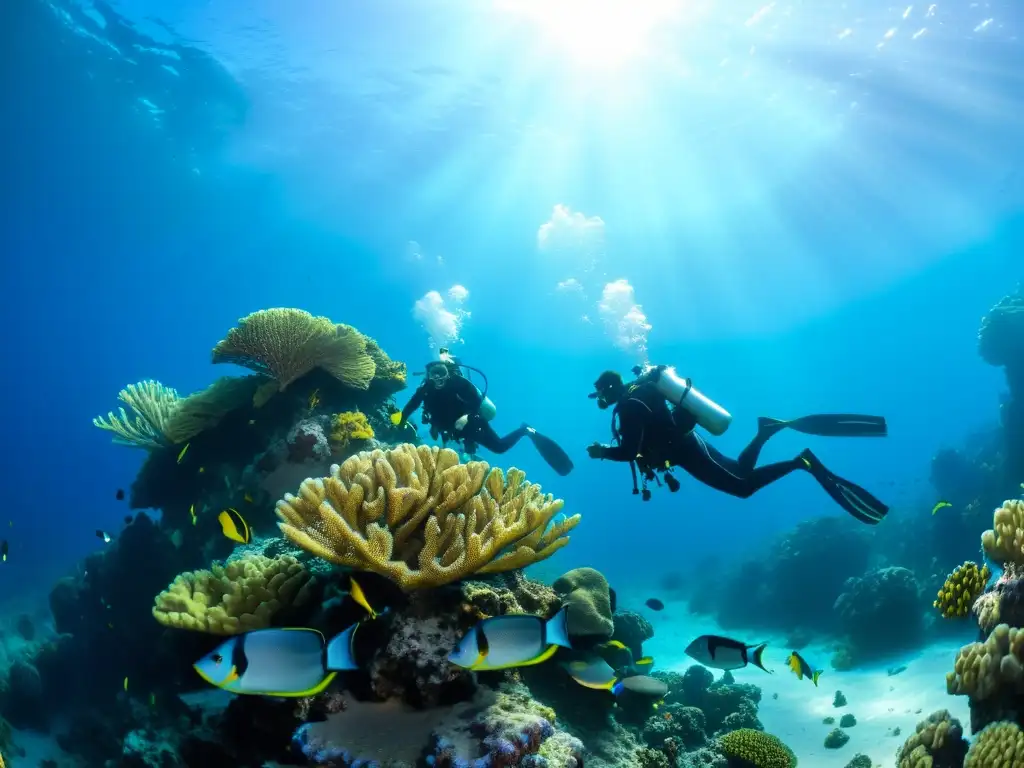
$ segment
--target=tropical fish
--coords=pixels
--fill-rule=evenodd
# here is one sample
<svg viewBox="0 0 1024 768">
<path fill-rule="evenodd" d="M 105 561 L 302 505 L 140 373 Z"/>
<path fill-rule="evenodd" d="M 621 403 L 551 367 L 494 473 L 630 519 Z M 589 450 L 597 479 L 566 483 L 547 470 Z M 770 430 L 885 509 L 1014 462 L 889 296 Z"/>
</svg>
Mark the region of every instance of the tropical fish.
<svg viewBox="0 0 1024 768">
<path fill-rule="evenodd" d="M 951 502 L 943 500 L 939 500 L 933 507 L 931 513 L 933 516 L 939 510 L 944 508 L 953 506 Z"/>
<path fill-rule="evenodd" d="M 617 696 L 626 692 L 661 700 L 668 692 L 669 688 L 667 684 L 660 680 L 644 675 L 635 675 L 624 678 L 616 683 L 611 690 Z"/>
<path fill-rule="evenodd" d="M 125 496 L 125 491 L 120 488 L 116 490 L 115 496 L 116 500 L 120 501 L 124 500 Z"/>
<path fill-rule="evenodd" d="M 110 535 L 106 532 L 98 528 L 95 532 L 96 537 L 100 539 L 105 543 L 110 543 L 111 539 Z"/>
<path fill-rule="evenodd" d="M 127 692 L 128 690 L 128 677 L 126 676 L 123 681 L 123 690 Z"/>
<path fill-rule="evenodd" d="M 603 659 L 595 655 L 589 655 L 582 658 L 562 664 L 574 681 L 587 688 L 602 690 L 611 690 L 618 681 L 616 671 Z"/>
<path fill-rule="evenodd" d="M 235 508 L 227 508 L 218 515 L 218 521 L 220 522 L 224 536 L 236 542 L 243 544 L 248 544 L 251 539 L 251 533 L 248 525 Z"/>
<path fill-rule="evenodd" d="M 308 404 L 309 406 L 309 410 L 312 411 L 320 402 L 319 389 L 315 389 L 310 395 Z"/>
<path fill-rule="evenodd" d="M 177 457 L 177 464 L 181 464 L 190 446 L 190 443 L 186 443 L 179 453 Z"/>
<path fill-rule="evenodd" d="M 8 557 L 9 549 L 9 544 L 7 540 L 3 540 L 0 544 L 0 558 L 2 558 L 2 562 L 6 562 Z"/>
<path fill-rule="evenodd" d="M 740 669 L 751 663 L 765 671 L 771 673 L 763 666 L 762 655 L 767 643 L 750 645 L 729 638 L 713 635 L 703 635 L 695 639 L 685 650 L 685 653 L 706 667 L 724 670 Z"/>
<path fill-rule="evenodd" d="M 654 664 L 654 660 L 651 656 L 646 656 L 639 659 L 634 662 L 633 666 L 640 669 L 650 669 Z"/>
<path fill-rule="evenodd" d="M 379 615 L 377 611 L 371 606 L 362 589 L 353 577 L 350 577 L 350 587 L 349 594 L 355 602 L 366 610 L 371 620 L 376 619 Z"/>
<path fill-rule="evenodd" d="M 397 426 L 401 423 L 402 419 L 402 414 L 400 411 L 396 411 L 390 414 L 390 420 L 393 425 Z"/>
<path fill-rule="evenodd" d="M 199 474 L 203 474 L 205 472 L 205 468 L 206 467 L 203 466 L 199 467 L 198 472 Z"/>
<path fill-rule="evenodd" d="M 340 671 L 356 669 L 353 643 L 358 624 L 352 625 L 328 642 L 318 630 L 303 628 L 273 628 L 256 630 L 230 638 L 194 664 L 194 669 L 207 683 L 232 693 L 288 697 L 308 697 L 323 691 Z"/>
<path fill-rule="evenodd" d="M 243 499 L 246 503 L 250 503 L 250 504 L 254 502 L 253 497 L 247 492 L 243 495 Z"/>
<path fill-rule="evenodd" d="M 552 619 L 546 620 L 538 616 L 522 615 L 505 615 L 484 619 L 462 637 L 458 645 L 448 656 L 450 662 L 464 668 L 474 670 L 496 670 L 538 664 L 550 658 L 561 647 L 571 648 L 567 627 L 567 610 L 564 606 Z"/>
<path fill-rule="evenodd" d="M 189 511 L 192 524 L 194 527 L 197 523 L 197 518 L 195 510 L 195 505 L 193 502 L 190 506 Z"/>
<path fill-rule="evenodd" d="M 812 681 L 816 688 L 818 685 L 818 680 L 823 670 L 814 670 L 800 654 L 796 651 L 792 651 L 790 655 L 787 659 L 787 664 L 791 671 L 797 676 L 798 680 L 802 680 L 805 676 Z"/>
<path fill-rule="evenodd" d="M 644 602 L 646 606 L 655 611 L 659 611 L 663 610 L 665 606 L 663 602 L 656 598 L 651 598 Z"/>
</svg>

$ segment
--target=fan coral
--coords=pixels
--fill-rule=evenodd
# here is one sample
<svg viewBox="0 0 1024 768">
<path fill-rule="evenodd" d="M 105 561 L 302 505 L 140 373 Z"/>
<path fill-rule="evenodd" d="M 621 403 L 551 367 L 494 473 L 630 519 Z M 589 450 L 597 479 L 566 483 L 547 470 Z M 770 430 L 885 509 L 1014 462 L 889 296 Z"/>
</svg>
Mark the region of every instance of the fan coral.
<svg viewBox="0 0 1024 768">
<path fill-rule="evenodd" d="M 946 579 L 933 604 L 944 618 L 962 618 L 966 617 L 975 601 L 984 589 L 992 573 L 986 564 L 980 568 L 977 563 L 968 561 L 956 567 Z"/>
<path fill-rule="evenodd" d="M 908 738 L 897 754 L 897 768 L 960 768 L 969 745 L 963 735 L 963 729 L 959 720 L 952 718 L 947 710 L 938 710 L 917 724 L 915 733 Z"/>
<path fill-rule="evenodd" d="M 273 615 L 286 606 L 302 604 L 308 596 L 312 576 L 295 558 L 288 556 L 273 558 L 256 555 L 242 558 L 222 566 L 214 563 L 212 570 L 181 573 L 166 590 L 157 596 L 152 613 L 157 620 L 166 626 L 223 635 L 233 635 L 269 626 Z"/>
<path fill-rule="evenodd" d="M 378 450 L 362 452 L 331 468 L 331 477 L 305 480 L 296 495 L 287 494 L 276 506 L 280 528 L 288 539 L 308 552 L 336 564 L 379 573 L 407 590 L 436 586 L 479 574 L 515 570 L 549 557 L 568 542 L 567 534 L 580 521 L 578 515 L 551 524 L 564 502 L 542 494 L 539 486 L 525 482 L 525 473 L 513 468 L 507 475 L 483 462 L 460 464 L 457 452 L 448 449 L 404 444 L 386 452 Z"/>
<path fill-rule="evenodd" d="M 240 377 L 222 376 L 207 388 L 178 401 L 177 405 L 167 418 L 163 428 L 164 435 L 173 443 L 182 443 L 215 426 L 230 412 L 240 407 L 250 404 L 257 390 L 268 380 L 264 377 L 257 375 Z"/>
<path fill-rule="evenodd" d="M 1002 766 L 1016 766 L 1024 763 L 1024 734 L 1016 723 L 1008 722 L 1000 722 L 989 725 L 980 732 L 967 754 L 962 768 L 1002 768 Z"/>
<path fill-rule="evenodd" d="M 332 430 L 330 436 L 330 441 L 335 451 L 343 451 L 351 442 L 372 439 L 374 436 L 374 432 L 365 415 L 357 411 L 349 411 L 336 414 L 331 421 Z"/>
<path fill-rule="evenodd" d="M 334 323 L 326 317 L 316 317 L 302 310 L 287 308 L 275 308 L 255 312 L 241 319 L 213 349 L 212 363 L 234 363 L 274 378 L 281 392 L 290 384 L 317 367 L 324 369 L 340 382 L 356 389 L 368 389 L 375 372 L 374 360 L 367 354 L 367 340 L 352 327 Z"/>
<path fill-rule="evenodd" d="M 982 548 L 988 557 L 998 563 L 1012 563 L 1024 566 L 1024 500 L 1013 499 L 1005 501 L 1001 507 L 995 510 L 993 517 L 993 529 L 986 530 L 982 535 Z"/>
<path fill-rule="evenodd" d="M 130 408 L 134 415 L 130 417 L 122 406 L 119 410 L 119 416 L 110 411 L 105 418 L 101 416 L 93 419 L 94 426 L 114 433 L 113 441 L 119 444 L 151 450 L 165 446 L 172 442 L 166 433 L 166 425 L 181 401 L 176 391 L 154 380 L 145 380 L 128 386 L 119 392 L 118 398 Z"/>
<path fill-rule="evenodd" d="M 719 749 L 731 760 L 742 766 L 749 766 L 749 768 L 796 768 L 797 759 L 793 752 L 778 738 L 765 732 L 747 728 L 738 730 L 720 737 L 718 741 Z"/>
</svg>

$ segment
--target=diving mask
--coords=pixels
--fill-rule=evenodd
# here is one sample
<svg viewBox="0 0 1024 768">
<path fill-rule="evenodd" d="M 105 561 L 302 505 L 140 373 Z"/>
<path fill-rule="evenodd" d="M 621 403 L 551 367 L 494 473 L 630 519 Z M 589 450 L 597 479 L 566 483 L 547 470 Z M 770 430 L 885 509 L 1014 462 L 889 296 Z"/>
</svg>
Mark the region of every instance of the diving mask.
<svg viewBox="0 0 1024 768">
<path fill-rule="evenodd" d="M 427 373 L 428 378 L 435 388 L 441 389 L 449 381 L 450 374 L 446 365 L 442 363 L 434 363 L 428 368 Z"/>
</svg>

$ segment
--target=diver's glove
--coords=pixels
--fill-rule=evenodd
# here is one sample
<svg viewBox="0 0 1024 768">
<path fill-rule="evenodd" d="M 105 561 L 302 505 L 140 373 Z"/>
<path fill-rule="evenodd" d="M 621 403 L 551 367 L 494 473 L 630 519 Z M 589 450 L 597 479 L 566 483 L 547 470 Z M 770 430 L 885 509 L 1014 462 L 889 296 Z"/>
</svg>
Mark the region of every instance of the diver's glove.
<svg viewBox="0 0 1024 768">
<path fill-rule="evenodd" d="M 393 425 L 398 426 L 402 423 L 402 413 L 399 411 L 394 411 L 390 416 L 390 420 Z"/>
<path fill-rule="evenodd" d="M 454 429 L 457 431 L 461 431 L 465 428 L 468 423 L 469 416 L 468 414 L 462 416 L 454 422 Z"/>
<path fill-rule="evenodd" d="M 593 459 L 601 459 L 605 458 L 608 447 L 596 442 L 588 446 L 587 449 L 588 456 Z"/>
</svg>

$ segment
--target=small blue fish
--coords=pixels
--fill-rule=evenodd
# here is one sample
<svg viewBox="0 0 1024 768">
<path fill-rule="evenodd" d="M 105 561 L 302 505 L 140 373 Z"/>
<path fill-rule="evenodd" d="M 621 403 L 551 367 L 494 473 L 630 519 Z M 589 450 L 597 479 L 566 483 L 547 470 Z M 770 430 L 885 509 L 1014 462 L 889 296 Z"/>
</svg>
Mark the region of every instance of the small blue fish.
<svg viewBox="0 0 1024 768">
<path fill-rule="evenodd" d="M 567 627 L 567 609 L 563 607 L 554 617 L 546 621 L 538 616 L 520 615 L 508 615 L 488 618 L 481 621 L 463 637 L 448 659 L 453 664 L 471 670 L 496 670 L 538 664 L 547 660 L 561 647 L 571 648 Z"/>
<path fill-rule="evenodd" d="M 354 624 L 328 642 L 318 630 L 303 628 L 273 628 L 257 630 L 232 637 L 194 664 L 195 671 L 209 684 L 233 693 L 285 697 L 308 697 L 324 691 L 339 671 L 356 669 L 353 644 L 358 624 Z"/>
</svg>

